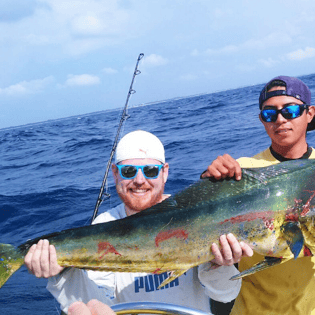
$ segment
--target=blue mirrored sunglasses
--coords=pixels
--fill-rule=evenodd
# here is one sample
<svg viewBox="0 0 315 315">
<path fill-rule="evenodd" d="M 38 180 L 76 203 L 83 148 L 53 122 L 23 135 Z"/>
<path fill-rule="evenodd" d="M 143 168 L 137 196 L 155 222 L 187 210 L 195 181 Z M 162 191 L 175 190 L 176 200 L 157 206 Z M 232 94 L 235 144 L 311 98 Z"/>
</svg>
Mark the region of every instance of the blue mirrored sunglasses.
<svg viewBox="0 0 315 315">
<path fill-rule="evenodd" d="M 143 174 L 146 179 L 156 179 L 159 175 L 160 171 L 163 167 L 164 165 L 162 164 L 158 164 L 160 165 L 116 165 L 119 171 L 121 178 L 129 180 L 135 178 L 137 174 L 140 168 Z"/>
<path fill-rule="evenodd" d="M 277 120 L 279 112 L 286 119 L 294 119 L 301 116 L 302 115 L 304 111 L 309 105 L 291 104 L 293 105 L 288 105 L 282 108 L 283 109 L 278 109 L 275 107 L 267 107 L 262 110 L 261 111 L 261 117 L 263 121 L 268 122 L 274 122 Z"/>
</svg>

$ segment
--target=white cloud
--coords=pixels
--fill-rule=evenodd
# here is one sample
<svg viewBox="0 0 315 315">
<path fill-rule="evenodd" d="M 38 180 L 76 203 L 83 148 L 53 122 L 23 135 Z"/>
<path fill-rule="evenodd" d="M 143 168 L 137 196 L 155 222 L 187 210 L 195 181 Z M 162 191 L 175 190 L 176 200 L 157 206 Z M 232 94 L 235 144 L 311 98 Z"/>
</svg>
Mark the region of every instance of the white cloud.
<svg viewBox="0 0 315 315">
<path fill-rule="evenodd" d="M 229 55 L 234 54 L 240 52 L 251 50 L 258 50 L 256 49 L 262 50 L 267 48 L 286 45 L 292 43 L 292 38 L 288 34 L 275 32 L 268 35 L 259 39 L 250 39 L 244 42 L 237 45 L 227 45 L 217 49 L 210 48 L 201 53 L 196 49 L 192 51 L 191 55 L 194 56 L 204 55 L 207 56 L 221 56 L 222 54 Z"/>
<path fill-rule="evenodd" d="M 275 60 L 275 59 L 269 57 L 268 59 L 262 59 L 258 60 L 258 62 L 268 68 L 272 67 L 279 63 L 279 60 Z"/>
<path fill-rule="evenodd" d="M 208 56 L 214 56 L 218 55 L 227 54 L 227 55 L 236 53 L 242 48 L 240 44 L 240 46 L 232 45 L 228 45 L 221 48 L 215 49 L 210 48 L 205 50 L 206 51 L 199 53 L 196 49 L 190 54 L 193 56 L 197 56 L 201 55 Z"/>
<path fill-rule="evenodd" d="M 50 41 L 48 37 L 44 35 L 27 34 L 24 38 L 24 41 L 29 44 L 32 45 L 45 45 L 50 44 Z"/>
<path fill-rule="evenodd" d="M 224 15 L 224 11 L 218 8 L 217 7 L 214 11 L 214 17 L 217 19 L 219 19 L 223 17 Z"/>
<path fill-rule="evenodd" d="M 164 65 L 168 63 L 168 60 L 159 55 L 153 54 L 152 54 L 148 56 L 143 58 L 142 62 L 142 66 L 153 67 L 160 66 Z"/>
<path fill-rule="evenodd" d="M 27 17 L 32 16 L 37 8 L 41 7 L 41 3 L 35 0 L 27 0 L 29 1 L 21 0 L 1 0 L 0 3 L 0 18 L 1 22 L 15 22 Z"/>
<path fill-rule="evenodd" d="M 196 57 L 200 55 L 199 51 L 196 49 L 195 49 L 191 52 L 191 56 L 196 56 Z"/>
<path fill-rule="evenodd" d="M 65 83 L 65 86 L 83 86 L 100 84 L 100 78 L 96 76 L 87 74 L 77 75 L 68 74 L 68 78 Z"/>
<path fill-rule="evenodd" d="M 292 43 L 292 37 L 287 34 L 283 32 L 280 33 L 277 32 L 269 34 L 268 35 L 259 39 L 252 39 L 245 42 L 240 46 L 241 48 L 250 49 L 262 49 L 290 44 Z"/>
<path fill-rule="evenodd" d="M 119 72 L 115 69 L 108 67 L 109 68 L 105 68 L 101 71 L 107 74 L 115 74 Z"/>
<path fill-rule="evenodd" d="M 34 94 L 38 93 L 44 90 L 47 86 L 51 85 L 54 81 L 54 77 L 52 76 L 45 77 L 47 78 L 28 81 L 23 81 L 19 83 L 9 86 L 5 88 L 0 88 L 0 94 L 7 95 L 12 95 L 16 96 L 17 95 Z"/>
<path fill-rule="evenodd" d="M 240 48 L 235 45 L 230 45 L 223 47 L 221 51 L 221 52 L 230 54 L 230 53 L 234 54 L 235 53 L 239 50 L 239 49 Z"/>
<path fill-rule="evenodd" d="M 303 59 L 315 57 L 315 48 L 310 47 L 306 47 L 305 50 L 301 49 L 299 49 L 297 50 L 287 54 L 287 58 L 290 60 L 301 60 Z"/>
<path fill-rule="evenodd" d="M 86 15 L 88 16 L 82 16 L 76 17 L 73 19 L 71 24 L 74 31 L 75 32 L 82 34 L 92 34 L 90 35 L 96 34 L 100 34 L 104 31 L 105 27 L 102 22 L 98 17 L 90 15 Z"/>
<path fill-rule="evenodd" d="M 236 65 L 235 68 L 237 70 L 243 72 L 251 72 L 255 70 L 257 68 L 253 65 L 245 64 L 238 64 L 240 65 Z"/>
<path fill-rule="evenodd" d="M 26 1 L 22 0 L 11 0 L 13 4 L 9 6 L 13 9 L 11 21 L 0 23 L 0 40 L 6 41 L 6 46 L 11 47 L 15 44 L 23 53 L 34 46 L 47 46 L 54 58 L 67 54 L 67 55 L 76 56 L 100 49 L 109 45 L 121 43 L 125 40 L 133 37 L 136 31 L 132 27 L 135 16 L 132 9 L 126 9 L 120 5 L 120 0 L 30 0 Z M 22 5 L 23 2 L 31 2 L 32 10 L 26 11 L 27 4 Z M 21 10 L 25 12 L 21 16 L 15 17 L 13 13 Z M 0 17 L 7 12 L 0 11 Z M 23 18 L 25 14 L 29 18 Z M 15 5 L 20 2 L 21 5 Z M 0 9 L 3 7 L 0 3 Z M 9 4 L 10 0 L 6 0 Z"/>
<path fill-rule="evenodd" d="M 291 52 L 279 57 L 273 58 L 270 57 L 266 59 L 259 59 L 258 62 L 264 66 L 268 68 L 274 67 L 278 64 L 283 63 L 287 63 L 289 59 L 291 61 L 301 60 L 309 58 L 315 57 L 315 48 L 310 47 L 306 47 L 303 51 L 303 49 L 299 49 L 295 51 Z"/>
<path fill-rule="evenodd" d="M 193 74 L 188 74 L 180 76 L 180 79 L 184 81 L 193 81 L 198 79 L 198 76 Z"/>
<path fill-rule="evenodd" d="M 74 40 L 69 40 L 69 42 L 64 44 L 64 51 L 68 54 L 72 56 L 80 56 L 84 54 L 87 54 L 93 51 L 100 49 L 104 46 L 106 41 L 99 38 L 82 38 Z"/>
<path fill-rule="evenodd" d="M 63 29 L 67 30 L 70 36 L 96 36 L 105 37 L 114 35 L 117 37 L 128 37 L 129 34 L 126 29 L 132 18 L 132 11 L 121 8 L 119 0 L 75 0 L 77 1 L 69 0 L 44 0 L 50 3 L 53 11 L 53 15 L 63 24 Z"/>
</svg>

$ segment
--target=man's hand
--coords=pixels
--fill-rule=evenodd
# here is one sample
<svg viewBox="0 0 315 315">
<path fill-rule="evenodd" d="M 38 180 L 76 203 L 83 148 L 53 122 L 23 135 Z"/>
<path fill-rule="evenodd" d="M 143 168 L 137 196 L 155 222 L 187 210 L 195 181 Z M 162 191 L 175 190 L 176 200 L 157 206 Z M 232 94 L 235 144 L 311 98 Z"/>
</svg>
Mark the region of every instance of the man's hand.
<svg viewBox="0 0 315 315">
<path fill-rule="evenodd" d="M 33 245 L 29 250 L 25 257 L 24 261 L 29 273 L 34 274 L 38 278 L 48 278 L 57 275 L 65 268 L 58 265 L 56 251 L 54 246 L 49 244 L 49 240 L 40 240 L 38 243 Z"/>
<path fill-rule="evenodd" d="M 234 235 L 230 233 L 226 236 L 221 234 L 220 239 L 221 250 L 214 242 L 211 246 L 211 250 L 215 257 L 211 262 L 217 265 L 222 266 L 222 265 L 226 266 L 230 266 L 240 261 L 242 257 L 251 257 L 253 254 L 253 250 L 246 243 L 242 242 L 238 242 Z"/>
<path fill-rule="evenodd" d="M 115 315 L 115 312 L 108 306 L 104 304 L 97 300 L 90 300 L 86 305 L 82 302 L 75 302 L 71 304 L 68 310 L 68 315 Z"/>
<path fill-rule="evenodd" d="M 201 176 L 203 178 L 209 177 L 213 177 L 218 180 L 223 179 L 228 177 L 229 178 L 235 177 L 236 181 L 241 179 L 242 172 L 241 174 L 241 168 L 238 162 L 228 154 L 224 154 L 223 156 L 220 156 L 216 159 L 209 165 L 207 169 Z"/>
</svg>

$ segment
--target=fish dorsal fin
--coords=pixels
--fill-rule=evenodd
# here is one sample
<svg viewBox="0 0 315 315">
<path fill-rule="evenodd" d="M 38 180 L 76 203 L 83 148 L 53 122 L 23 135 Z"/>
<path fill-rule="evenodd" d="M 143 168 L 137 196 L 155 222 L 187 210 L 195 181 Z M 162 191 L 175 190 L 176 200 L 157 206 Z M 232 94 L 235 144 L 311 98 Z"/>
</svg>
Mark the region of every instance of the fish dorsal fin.
<svg viewBox="0 0 315 315">
<path fill-rule="evenodd" d="M 280 175 L 287 174 L 295 172 L 301 172 L 301 170 L 309 167 L 314 168 L 315 166 L 315 161 L 310 159 L 311 160 L 302 159 L 304 160 L 292 160 L 268 166 L 269 167 L 249 168 L 243 168 L 242 170 L 243 176 L 248 175 L 251 177 L 255 178 L 261 182 L 267 181 Z"/>
<path fill-rule="evenodd" d="M 184 191 L 174 195 L 178 208 L 188 208 L 214 201 L 226 200 L 227 197 L 231 197 L 239 195 L 248 190 L 250 185 L 251 188 L 256 185 L 260 185 L 262 180 L 258 177 L 256 169 L 252 175 L 252 172 L 246 170 L 243 173 L 243 177 L 241 181 L 237 181 L 233 178 L 229 178 L 225 179 L 217 180 L 213 178 L 205 178 L 198 181 L 186 188 Z"/>
<path fill-rule="evenodd" d="M 288 168 L 280 166 L 279 164 L 271 166 L 267 168 L 246 168 L 242 169 L 242 177 L 248 180 L 255 181 L 262 184 L 267 182 L 270 179 L 275 178 L 275 176 L 278 176 L 282 174 L 286 174 L 289 172 Z"/>
</svg>

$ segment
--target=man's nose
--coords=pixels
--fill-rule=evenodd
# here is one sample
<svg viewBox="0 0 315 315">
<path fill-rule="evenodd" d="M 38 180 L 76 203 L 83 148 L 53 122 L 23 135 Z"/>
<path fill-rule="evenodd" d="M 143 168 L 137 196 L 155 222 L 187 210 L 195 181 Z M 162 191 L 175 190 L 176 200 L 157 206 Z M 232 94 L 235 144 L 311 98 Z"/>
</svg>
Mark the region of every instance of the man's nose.
<svg viewBox="0 0 315 315">
<path fill-rule="evenodd" d="M 134 177 L 134 182 L 138 183 L 136 184 L 141 184 L 145 182 L 146 179 L 143 174 L 141 169 L 138 169 L 138 171 L 135 178 Z"/>
<path fill-rule="evenodd" d="M 279 113 L 278 114 L 276 122 L 278 123 L 282 123 L 287 121 L 287 119 L 283 116 L 281 112 Z"/>
</svg>

